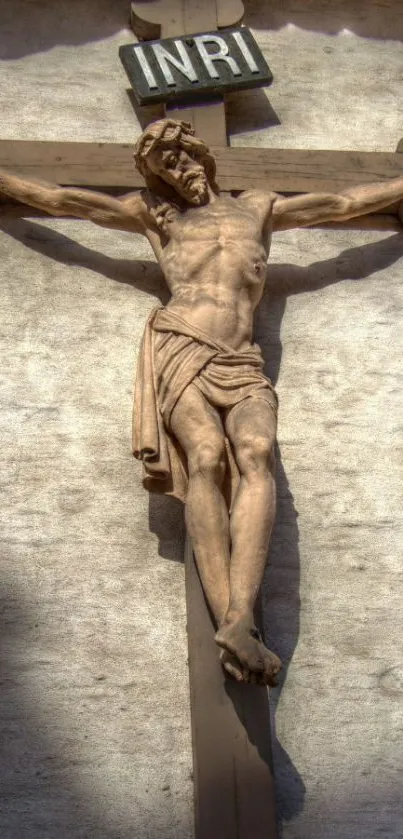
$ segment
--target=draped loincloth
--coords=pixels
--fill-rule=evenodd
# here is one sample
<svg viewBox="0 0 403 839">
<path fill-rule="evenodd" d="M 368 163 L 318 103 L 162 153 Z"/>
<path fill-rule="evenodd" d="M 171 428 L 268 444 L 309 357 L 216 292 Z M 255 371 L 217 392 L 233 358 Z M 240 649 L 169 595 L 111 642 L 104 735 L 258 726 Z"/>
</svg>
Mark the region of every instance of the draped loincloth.
<svg viewBox="0 0 403 839">
<path fill-rule="evenodd" d="M 171 414 L 184 389 L 192 383 L 201 391 L 210 404 L 219 409 L 229 409 L 249 398 L 262 399 L 270 404 L 276 415 L 278 400 L 272 384 L 263 374 L 263 359 L 259 348 L 255 345 L 238 352 L 222 342 L 211 337 L 168 309 L 157 307 L 151 314 L 147 322 L 141 346 L 136 382 L 133 421 L 133 452 L 135 457 L 143 462 L 145 473 L 143 484 L 148 491 L 169 494 L 185 502 L 188 479 L 186 456 L 170 429 Z M 229 507 L 239 482 L 239 473 L 229 441 L 226 438 L 227 460 L 225 494 Z"/>
</svg>

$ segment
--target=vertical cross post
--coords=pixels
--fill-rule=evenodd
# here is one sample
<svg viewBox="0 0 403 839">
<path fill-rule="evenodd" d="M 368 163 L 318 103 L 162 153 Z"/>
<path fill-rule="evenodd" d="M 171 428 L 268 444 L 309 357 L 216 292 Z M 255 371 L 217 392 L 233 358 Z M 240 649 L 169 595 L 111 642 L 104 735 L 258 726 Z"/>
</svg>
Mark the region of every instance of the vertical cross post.
<svg viewBox="0 0 403 839">
<path fill-rule="evenodd" d="M 189 538 L 185 550 L 187 620 L 195 802 L 195 839 L 277 839 L 273 775 L 271 759 L 270 720 L 267 690 L 239 683 L 224 674 L 214 639 L 215 629 L 200 581 Z M 192 34 L 234 25 L 243 18 L 242 0 L 153 0 L 132 2 L 132 23 L 134 30 L 143 40 Z M 224 147 L 227 143 L 224 100 L 221 96 L 210 101 L 181 108 L 166 105 L 166 115 L 190 122 L 198 135 L 209 145 Z"/>
<path fill-rule="evenodd" d="M 132 25 L 135 33 L 144 39 L 162 38 L 213 30 L 234 25 L 242 19 L 244 10 L 242 0 L 152 0 L 133 2 L 131 14 Z M 182 108 L 166 105 L 166 113 L 173 118 L 188 121 L 194 128 L 197 136 L 201 137 L 208 145 L 219 146 L 227 146 L 227 138 L 224 101 L 222 96 L 217 96 L 207 102 Z"/>
<path fill-rule="evenodd" d="M 227 145 L 227 137 L 224 100 L 222 96 L 218 96 L 208 102 L 185 109 L 167 105 L 166 111 L 168 115 L 175 119 L 183 119 L 191 123 L 195 130 L 196 136 L 200 136 L 208 145 L 214 145 L 223 146 Z M 218 28 L 217 13 L 217 5 L 215 0 L 204 2 L 200 0 L 200 2 L 182 3 L 182 14 L 178 17 L 175 27 L 176 31 L 171 30 L 167 35 L 175 35 L 201 32 L 210 30 L 214 31 Z"/>
</svg>

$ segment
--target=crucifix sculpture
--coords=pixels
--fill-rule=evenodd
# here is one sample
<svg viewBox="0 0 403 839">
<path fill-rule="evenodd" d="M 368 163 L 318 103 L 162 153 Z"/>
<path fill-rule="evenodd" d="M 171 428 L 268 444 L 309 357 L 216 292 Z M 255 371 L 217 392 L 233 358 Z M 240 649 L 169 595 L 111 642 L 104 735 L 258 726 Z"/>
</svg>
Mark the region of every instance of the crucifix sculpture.
<svg viewBox="0 0 403 839">
<path fill-rule="evenodd" d="M 55 216 L 76 216 L 102 226 L 146 235 L 163 270 L 172 297 L 166 307 L 153 310 L 146 327 L 137 377 L 134 441 L 134 454 L 144 462 L 146 488 L 171 494 L 185 501 L 187 527 L 191 536 L 203 587 L 216 622 L 216 639 L 223 667 L 238 681 L 274 685 L 281 663 L 266 647 L 254 623 L 253 610 L 264 569 L 275 509 L 274 447 L 277 417 L 277 398 L 271 383 L 264 375 L 261 352 L 253 342 L 253 314 L 263 293 L 272 232 L 334 221 L 343 221 L 376 211 L 403 200 L 403 178 L 352 189 L 339 194 L 314 193 L 285 198 L 271 191 L 248 190 L 236 198 L 221 194 L 215 180 L 215 162 L 205 144 L 187 123 L 167 118 L 148 125 L 135 146 L 134 158 L 148 189 L 117 198 L 102 193 L 43 184 L 0 171 L 0 192 Z"/>
<path fill-rule="evenodd" d="M 145 465 L 145 486 L 186 499 L 186 515 L 200 574 L 216 623 L 216 643 L 191 553 L 187 549 L 186 578 L 197 839 L 231 837 L 265 839 L 276 836 L 266 691 L 249 689 L 248 683 L 274 684 L 280 663 L 275 654 L 267 650 L 256 628 L 252 611 L 265 561 L 274 511 L 274 444 L 276 428 L 277 399 L 271 383 L 263 375 L 260 351 L 252 342 L 252 314 L 262 294 L 271 232 L 373 213 L 403 199 L 402 183 L 399 154 L 228 148 L 223 98 L 182 106 L 166 105 L 166 119 L 148 126 L 136 145 L 136 173 L 128 145 L 63 143 L 0 142 L 1 165 L 20 174 L 0 173 L 0 193 L 51 215 L 80 217 L 100 225 L 146 235 L 161 265 L 173 297 L 167 307 L 154 310 L 146 327 L 139 367 L 134 437 L 135 451 Z M 243 17 L 241 0 L 135 0 L 131 16 L 138 35 L 147 39 L 176 36 L 234 26 Z M 148 189 L 118 198 L 74 185 L 134 189 L 145 185 Z M 26 215 L 26 208 L 4 202 L 1 212 Z M 225 189 L 244 190 L 237 199 L 218 189 L 217 179 Z M 64 186 L 34 182 L 35 174 Z M 309 193 L 286 199 L 275 192 Z M 206 145 L 216 147 L 212 156 Z"/>
</svg>

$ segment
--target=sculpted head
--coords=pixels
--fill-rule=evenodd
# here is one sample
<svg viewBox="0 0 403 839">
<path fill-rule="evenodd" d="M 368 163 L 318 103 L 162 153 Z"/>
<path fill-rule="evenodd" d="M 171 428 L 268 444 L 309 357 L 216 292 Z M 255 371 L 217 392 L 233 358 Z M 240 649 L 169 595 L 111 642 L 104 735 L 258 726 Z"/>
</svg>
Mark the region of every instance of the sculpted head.
<svg viewBox="0 0 403 839">
<path fill-rule="evenodd" d="M 140 137 L 135 146 L 134 157 L 138 169 L 144 177 L 150 191 L 169 197 L 171 190 L 191 205 L 200 206 L 208 201 L 208 185 L 215 192 L 219 192 L 215 180 L 215 161 L 204 142 L 194 136 L 194 131 L 188 123 L 176 121 L 168 118 L 150 124 Z"/>
</svg>

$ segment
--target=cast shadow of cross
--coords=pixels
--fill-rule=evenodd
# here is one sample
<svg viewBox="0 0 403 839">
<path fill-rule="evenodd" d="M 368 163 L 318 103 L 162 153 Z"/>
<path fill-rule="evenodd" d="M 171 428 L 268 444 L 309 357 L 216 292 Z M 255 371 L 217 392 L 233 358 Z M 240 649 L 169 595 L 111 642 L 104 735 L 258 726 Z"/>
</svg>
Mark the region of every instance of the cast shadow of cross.
<svg viewBox="0 0 403 839">
<path fill-rule="evenodd" d="M 279 820 L 287 821 L 295 817 L 303 807 L 305 788 L 301 777 L 276 736 L 275 727 L 275 711 L 286 682 L 288 668 L 298 641 L 300 617 L 300 565 L 298 516 L 282 460 L 279 446 L 277 446 L 277 512 L 262 590 L 263 621 L 266 643 L 282 658 L 283 668 L 278 687 L 270 692 L 273 758 Z M 344 250 L 337 257 L 313 263 L 305 268 L 290 264 L 269 265 L 266 290 L 256 316 L 255 328 L 265 361 L 265 372 L 275 385 L 279 378 L 282 354 L 280 333 L 288 295 L 319 290 L 339 282 L 361 280 L 392 265 L 403 256 L 403 236 L 398 233 L 377 242 Z"/>
<path fill-rule="evenodd" d="M 267 286 L 256 317 L 256 333 L 259 337 L 265 362 L 265 372 L 276 385 L 281 368 L 282 348 L 280 333 L 288 295 L 318 290 L 339 282 L 360 280 L 395 263 L 403 254 L 403 235 L 394 234 L 378 242 L 344 250 L 335 258 L 316 262 L 307 267 L 281 264 L 269 266 Z M 279 687 L 270 693 L 274 711 L 286 681 L 288 667 L 298 641 L 300 604 L 299 595 L 300 568 L 298 523 L 292 495 L 278 448 L 277 456 L 278 505 L 276 522 L 269 553 L 269 561 L 263 587 L 263 603 L 271 608 L 264 616 L 267 643 L 281 657 L 284 667 Z M 114 259 L 88 248 L 45 226 L 27 221 L 2 219 L 0 229 L 33 250 L 64 264 L 82 266 L 115 281 L 131 285 L 166 303 L 169 299 L 162 273 L 156 264 L 144 261 Z M 288 820 L 296 816 L 303 806 L 305 788 L 298 771 L 276 738 L 274 714 L 272 714 L 273 752 L 279 814 L 281 819 Z M 182 505 L 172 499 L 159 496 L 150 496 L 149 515 L 150 530 L 158 536 L 160 556 L 178 560 L 177 539 L 174 545 L 172 533 L 183 533 Z M 267 749 L 267 730 L 262 730 L 255 720 L 248 734 L 265 760 L 269 760 Z M 243 717 L 234 692 L 230 690 L 236 710 Z M 262 703 L 258 702 L 262 720 L 268 718 Z"/>
<path fill-rule="evenodd" d="M 125 26 L 129 27 L 129 0 L 115 0 L 114 4 L 106 0 L 91 0 L 78 4 L 80 11 L 73 10 L 72 4 L 67 4 L 60 10 L 60 5 L 50 0 L 41 0 L 40 5 L 24 0 L 14 0 L 14 3 L 2 4 L 2 38 L 0 48 L 0 59 L 5 60 L 14 60 L 28 55 L 43 54 L 59 46 L 75 47 L 85 44 L 104 41 L 119 36 Z M 245 11 L 244 23 L 256 30 L 278 31 L 291 24 L 303 30 L 322 33 L 334 36 L 346 28 L 362 38 L 403 40 L 403 17 L 400 13 L 400 0 L 391 0 L 387 3 L 352 3 L 347 0 L 334 4 L 308 3 L 304 0 L 285 0 L 269 3 L 265 0 L 243 0 Z M 132 41 L 132 34 L 128 28 L 128 39 Z M 78 79 L 73 82 L 77 85 L 84 84 Z"/>
</svg>

